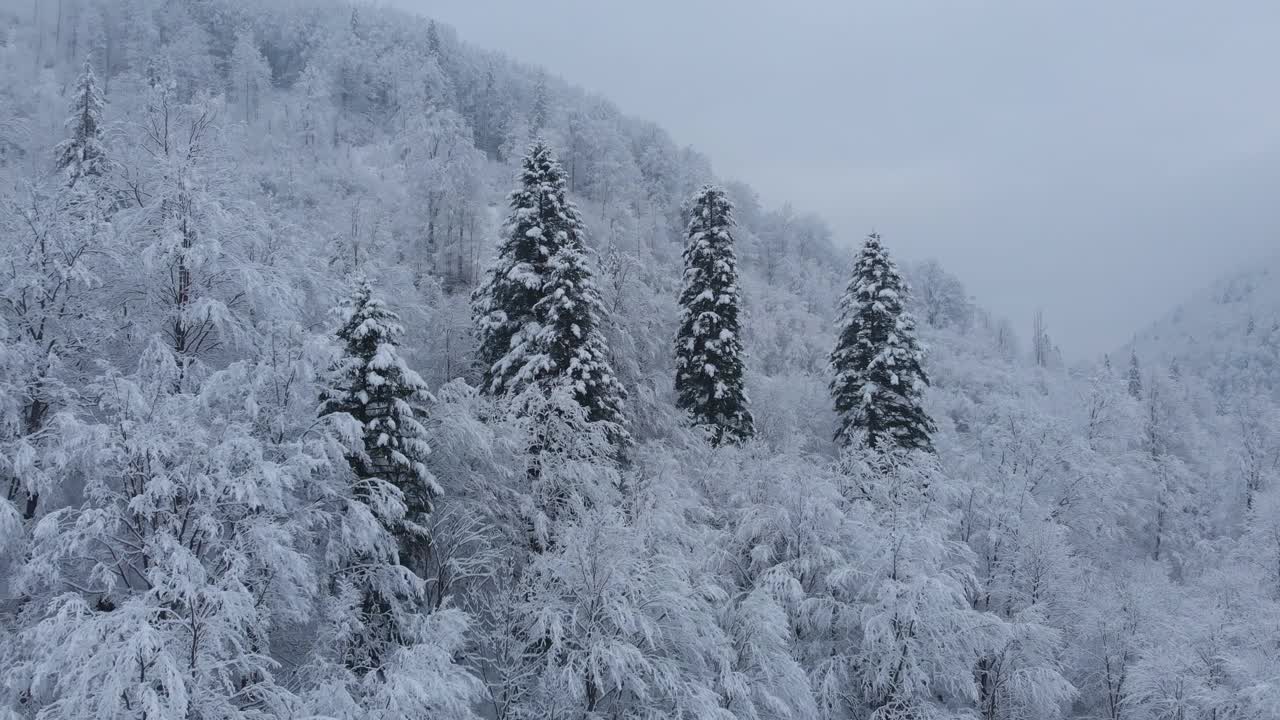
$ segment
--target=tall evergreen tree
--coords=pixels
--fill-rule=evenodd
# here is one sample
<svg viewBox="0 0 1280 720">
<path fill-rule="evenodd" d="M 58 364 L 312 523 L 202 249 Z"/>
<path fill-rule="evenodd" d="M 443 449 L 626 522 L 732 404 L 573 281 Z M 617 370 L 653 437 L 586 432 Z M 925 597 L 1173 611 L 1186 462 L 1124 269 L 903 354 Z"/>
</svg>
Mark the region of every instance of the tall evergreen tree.
<svg viewBox="0 0 1280 720">
<path fill-rule="evenodd" d="M 431 397 L 423 378 L 406 366 L 398 352 L 398 337 L 404 333 L 396 314 L 375 296 L 368 280 L 361 277 L 337 311 L 341 324 L 336 334 L 343 347 L 321 409 L 321 414 L 348 413 L 362 427 L 362 446 L 348 457 L 358 483 L 356 496 L 377 515 L 381 514 L 380 502 L 368 489 L 371 478 L 392 484 L 401 496 L 404 507 L 402 518 L 389 515 L 379 517 L 400 543 L 401 564 L 411 568 L 418 567 L 427 548 L 427 518 L 441 489 L 424 463 L 430 451 L 425 429 L 420 420 Z"/>
<path fill-rule="evenodd" d="M 76 82 L 70 109 L 71 113 L 65 123 L 69 136 L 55 148 L 57 170 L 65 174 L 68 186 L 73 186 L 83 177 L 101 177 L 107 173 L 107 156 L 102 137 L 102 115 L 105 105 L 105 99 L 97 83 L 91 60 L 86 58 L 82 71 Z"/>
<path fill-rule="evenodd" d="M 519 187 L 510 196 L 511 212 L 505 226 L 505 239 L 485 282 L 473 293 L 473 309 L 479 336 L 478 355 L 483 368 L 483 392 L 495 395 L 515 394 L 530 386 L 563 382 L 573 389 L 576 401 L 587 409 L 589 420 L 608 422 L 614 440 L 625 440 L 623 409 L 625 392 L 613 373 L 601 327 L 606 312 L 585 257 L 584 228 L 576 208 L 566 197 L 565 174 L 546 143 L 534 142 L 523 161 Z"/>
<path fill-rule="evenodd" d="M 848 446 L 859 441 L 876 450 L 897 448 L 932 450 L 933 422 L 922 406 L 922 394 L 929 381 L 921 366 L 923 353 L 916 339 L 914 318 L 904 309 L 908 287 L 882 245 L 878 234 L 872 233 L 868 237 L 855 262 L 853 276 L 840 304 L 841 315 L 837 344 L 829 358 L 834 377 L 830 385 L 840 423 L 836 438 Z"/>
<path fill-rule="evenodd" d="M 357 591 L 360 628 L 343 651 L 348 667 L 358 675 L 379 671 L 399 645 L 411 644 L 417 621 L 416 607 L 421 605 L 421 585 L 414 570 L 423 568 L 429 547 L 428 520 L 432 499 L 440 494 L 440 488 L 424 463 L 430 451 L 419 416 L 430 397 L 426 384 L 400 357 L 396 342 L 403 331 L 396 314 L 378 299 L 366 278 L 358 278 L 349 296 L 338 306 L 338 341 L 343 345 L 320 411 L 321 416 L 344 413 L 355 419 L 362 434 L 348 456 L 355 484 L 352 495 L 376 525 L 396 539 L 396 552 L 385 551 L 347 559 L 343 578 Z M 396 570 L 396 564 L 411 571 Z"/>
<path fill-rule="evenodd" d="M 424 382 L 399 356 L 397 341 L 403 330 L 396 317 L 373 292 L 367 279 L 360 278 L 337 312 L 341 324 L 336 334 L 343 346 L 321 408 L 322 415 L 345 415 L 334 424 L 346 428 L 347 456 L 353 475 L 349 494 L 336 493 L 344 502 L 324 552 L 330 566 L 329 593 L 317 626 L 317 651 L 310 670 L 320 682 L 307 699 L 307 706 L 337 717 L 475 717 L 469 709 L 478 687 L 476 679 L 455 661 L 466 634 L 466 617 L 449 608 L 430 611 L 426 589 L 432 548 L 427 520 L 441 489 L 423 462 L 429 450 L 421 419 L 424 403 L 431 399 Z"/>
<path fill-rule="evenodd" d="M 442 49 L 438 26 L 434 20 L 428 21 L 427 36 L 427 52 L 429 57 L 439 59 Z"/>
<path fill-rule="evenodd" d="M 743 384 L 744 366 L 739 314 L 740 298 L 734 248 L 732 204 L 723 189 L 709 185 L 701 188 L 694 197 L 684 253 L 684 287 L 679 299 L 682 310 L 681 323 L 675 343 L 677 405 L 690 414 L 694 424 L 710 428 L 714 444 L 742 442 L 754 435 L 754 426 Z"/>
<path fill-rule="evenodd" d="M 330 387 L 324 394 L 321 416 L 344 413 L 354 419 L 361 433 L 347 457 L 353 472 L 353 499 L 362 506 L 347 514 L 372 522 L 367 533 L 391 535 L 395 540 L 394 548 L 376 548 L 375 543 L 341 562 L 339 587 L 350 587 L 352 609 L 358 619 L 357 631 L 350 633 L 341 651 L 346 666 L 358 676 L 381 672 L 399 646 L 412 644 L 417 617 L 413 609 L 421 604 L 421 585 L 412 572 L 404 572 L 427 548 L 426 517 L 440 488 L 422 462 L 429 450 L 416 410 L 428 396 L 424 382 L 400 360 L 395 341 L 403 331 L 396 315 L 375 297 L 367 280 L 361 277 L 336 311 L 341 324 L 336 334 L 343 351 L 333 367 Z"/>
<path fill-rule="evenodd" d="M 1135 349 L 1131 354 L 1130 362 L 1127 375 L 1128 387 L 1128 391 L 1131 397 L 1137 399 L 1142 397 L 1142 386 L 1141 373 L 1139 361 Z"/>
</svg>

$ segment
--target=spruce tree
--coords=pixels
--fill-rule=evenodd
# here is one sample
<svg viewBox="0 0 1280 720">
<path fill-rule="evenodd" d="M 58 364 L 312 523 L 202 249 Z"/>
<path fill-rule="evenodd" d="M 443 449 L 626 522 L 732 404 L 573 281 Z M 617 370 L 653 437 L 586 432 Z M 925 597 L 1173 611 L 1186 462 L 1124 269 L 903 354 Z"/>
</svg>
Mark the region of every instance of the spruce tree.
<svg viewBox="0 0 1280 720">
<path fill-rule="evenodd" d="M 1127 376 L 1128 386 L 1128 392 L 1132 398 L 1138 399 L 1142 397 L 1142 387 L 1141 372 L 1138 358 L 1135 350 L 1131 352 L 1130 362 Z"/>
<path fill-rule="evenodd" d="M 511 213 L 504 227 L 505 239 L 485 282 L 473 294 L 473 308 L 479 339 L 478 355 L 483 371 L 482 392 L 498 396 L 518 393 L 532 385 L 567 384 L 592 421 L 608 422 L 612 439 L 625 442 L 623 407 L 625 393 L 612 368 L 600 326 L 606 313 L 585 257 L 584 228 L 576 208 L 566 197 L 565 174 L 546 143 L 534 142 L 523 161 L 519 187 L 510 196 Z"/>
<path fill-rule="evenodd" d="M 933 423 L 922 406 L 922 394 L 929 381 L 921 366 L 923 353 L 916 339 L 914 319 L 905 309 L 908 288 L 882 245 L 878 234 L 872 233 L 868 237 L 855 262 L 853 276 L 840 305 L 841 316 L 837 344 L 829 359 L 834 376 L 831 387 L 840 424 L 835 438 L 847 446 L 860 442 L 876 450 L 909 449 L 932 450 Z"/>
<path fill-rule="evenodd" d="M 334 569 L 319 629 L 322 657 L 340 658 L 345 671 L 330 676 L 332 685 L 351 699 L 351 717 L 383 713 L 396 702 L 415 711 L 390 712 L 395 717 L 471 717 L 458 709 L 475 686 L 475 679 L 453 661 L 466 626 L 447 610 L 431 615 L 425 583 L 433 549 L 427 521 L 441 489 L 424 463 L 429 450 L 422 421 L 425 403 L 431 400 L 425 382 L 399 357 L 398 338 L 404 333 L 397 317 L 374 293 L 367 279 L 360 277 L 336 312 L 340 323 L 336 335 L 342 346 L 321 410 L 322 415 L 346 414 L 336 425 L 360 429 L 356 437 L 347 436 L 352 485 L 324 553 Z M 330 710 L 335 692 L 331 687 L 313 700 Z M 463 691 L 452 697 L 442 692 L 449 684 Z M 316 667 L 322 674 L 332 667 L 322 660 Z"/>
<path fill-rule="evenodd" d="M 439 59 L 442 49 L 438 27 L 434 20 L 429 20 L 427 30 L 427 53 L 429 57 Z"/>
<path fill-rule="evenodd" d="M 68 186 L 73 186 L 84 177 L 101 177 L 106 174 L 108 162 L 102 136 L 102 115 L 105 105 L 105 99 L 97 83 L 90 58 L 86 58 L 82 72 L 77 79 L 70 108 L 71 112 L 65 123 L 69 137 L 55 147 L 56 169 L 65 175 Z"/>
<path fill-rule="evenodd" d="M 684 287 L 679 299 L 682 310 L 680 326 L 675 343 L 677 405 L 689 414 L 695 425 L 708 427 L 714 444 L 743 442 L 754 434 L 754 425 L 743 386 L 744 366 L 739 313 L 740 297 L 734 248 L 732 204 L 723 189 L 708 185 L 701 188 L 694 197 L 683 256 L 685 262 Z"/>
<path fill-rule="evenodd" d="M 430 449 L 420 420 L 431 397 L 423 379 L 406 365 L 398 353 L 398 338 L 404 332 L 396 314 L 375 296 L 368 280 L 360 277 L 337 311 L 341 324 L 336 333 L 343 353 L 333 368 L 331 386 L 325 396 L 320 414 L 347 413 L 358 422 L 363 431 L 362 446 L 348 458 L 357 481 L 356 497 L 369 506 L 399 542 L 402 564 L 411 568 L 417 567 L 427 549 L 427 518 L 441 489 L 424 463 Z M 370 478 L 392 484 L 402 496 L 403 516 L 382 515 L 381 501 L 369 494 Z"/>
<path fill-rule="evenodd" d="M 531 130 L 535 133 L 539 133 L 548 125 L 550 117 L 549 93 L 544 75 L 540 75 L 535 86 L 533 107 L 530 116 Z"/>
</svg>

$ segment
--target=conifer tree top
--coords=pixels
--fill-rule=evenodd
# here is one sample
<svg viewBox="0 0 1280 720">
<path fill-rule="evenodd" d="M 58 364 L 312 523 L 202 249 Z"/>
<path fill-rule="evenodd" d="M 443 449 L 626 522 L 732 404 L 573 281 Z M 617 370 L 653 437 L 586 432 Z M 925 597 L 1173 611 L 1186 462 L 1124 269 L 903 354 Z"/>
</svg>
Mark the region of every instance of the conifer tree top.
<svg viewBox="0 0 1280 720">
<path fill-rule="evenodd" d="M 423 462 L 430 451 L 425 439 L 426 432 L 420 421 L 424 405 L 431 400 L 427 385 L 417 372 L 408 367 L 399 354 L 398 339 L 404 331 L 396 315 L 375 294 L 368 279 L 361 277 L 354 282 L 352 290 L 336 311 L 341 323 L 336 336 L 344 343 L 343 355 L 333 369 L 333 387 L 327 394 L 322 413 L 347 412 L 363 426 L 365 435 L 365 453 L 354 458 L 353 467 L 364 477 L 380 475 L 397 485 L 405 494 L 409 517 L 430 511 L 430 499 L 440 494 L 440 489 Z"/>
<path fill-rule="evenodd" d="M 86 57 L 81 74 L 77 79 L 70 103 L 70 115 L 64 123 L 69 136 L 55 148 L 57 169 L 66 175 L 68 184 L 73 185 L 84 176 L 100 176 L 106 173 L 107 156 L 102 141 L 102 116 L 105 106 L 105 99 L 99 88 L 90 57 Z"/>
<path fill-rule="evenodd" d="M 370 281 L 364 276 L 355 279 L 350 294 L 342 300 L 336 311 L 340 324 L 338 336 L 347 342 L 349 348 L 356 350 L 380 342 L 397 339 L 404 331 L 397 314 L 389 309 L 381 299 L 375 296 Z"/>
<path fill-rule="evenodd" d="M 1140 398 L 1142 395 L 1142 383 L 1140 365 L 1135 349 L 1131 354 L 1130 363 L 1127 375 L 1127 388 L 1130 395 L 1135 398 Z"/>
</svg>

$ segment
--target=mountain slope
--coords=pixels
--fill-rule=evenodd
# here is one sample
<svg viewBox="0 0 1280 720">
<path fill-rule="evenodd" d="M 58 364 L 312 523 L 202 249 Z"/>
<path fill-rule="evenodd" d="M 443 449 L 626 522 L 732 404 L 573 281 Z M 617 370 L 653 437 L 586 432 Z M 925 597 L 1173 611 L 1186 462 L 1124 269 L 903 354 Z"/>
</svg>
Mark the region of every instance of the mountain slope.
<svg viewBox="0 0 1280 720">
<path fill-rule="evenodd" d="M 923 342 L 936 454 L 893 465 L 836 447 L 826 364 L 849 262 L 818 218 L 764 208 L 747 185 L 726 183 L 734 201 L 747 391 L 757 434 L 750 445 L 714 448 L 690 428 L 672 393 L 686 204 L 699 185 L 716 179 L 708 161 L 655 127 L 540 71 L 461 41 L 449 28 L 396 11 L 322 0 L 71 0 L 0 5 L 0 535 L 0 717 L 224 718 L 689 718 L 723 720 L 845 720 L 1208 717 L 1269 720 L 1279 711 L 1280 623 L 1280 452 L 1274 404 L 1225 407 L 1198 374 L 1153 372 L 1130 394 L 1121 365 L 1068 371 L 1038 338 L 1032 352 L 935 263 L 907 269 Z M 580 206 L 611 364 L 625 388 L 633 444 L 623 459 L 564 392 L 497 398 L 480 393 L 469 296 L 493 255 L 524 146 L 542 135 L 563 162 L 570 198 Z M 362 275 L 386 306 L 387 326 L 370 366 L 417 372 L 434 394 L 411 409 L 432 452 L 415 452 L 438 483 L 424 549 L 401 551 L 389 534 L 403 506 L 395 490 L 351 469 L 381 439 L 317 409 L 342 365 L 330 309 Z M 101 143 L 111 169 L 89 187 L 70 184 L 54 162 L 86 54 L 106 96 Z M 1263 275 L 1152 339 L 1186 354 L 1221 325 L 1232 348 L 1273 308 Z M 1196 366 L 1245 385 L 1232 365 L 1207 354 Z"/>
<path fill-rule="evenodd" d="M 1168 366 L 1204 378 L 1214 390 L 1227 396 L 1261 391 L 1280 401 L 1280 255 L 1236 273 L 1218 279 L 1210 286 L 1194 295 L 1157 322 L 1139 332 L 1131 346 L 1143 361 Z"/>
</svg>

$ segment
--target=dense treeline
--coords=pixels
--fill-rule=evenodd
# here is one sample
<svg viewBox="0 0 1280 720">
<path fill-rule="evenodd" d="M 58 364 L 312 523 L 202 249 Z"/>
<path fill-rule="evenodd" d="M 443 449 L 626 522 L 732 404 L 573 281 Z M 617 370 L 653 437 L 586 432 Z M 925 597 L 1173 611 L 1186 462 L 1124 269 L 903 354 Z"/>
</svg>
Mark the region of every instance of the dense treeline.
<svg viewBox="0 0 1280 720">
<path fill-rule="evenodd" d="M 1027 348 L 935 262 L 897 269 L 890 237 L 869 236 L 854 255 L 838 251 L 822 222 L 789 209 L 764 209 L 748 186 L 717 180 L 704 157 L 554 77 L 460 42 L 449 28 L 392 11 L 313 0 L 68 0 L 0 9 L 0 659 L 0 718 L 935 718 L 1271 719 L 1280 711 L 1280 414 L 1272 400 L 1274 309 L 1252 304 L 1241 334 L 1217 338 L 1213 374 L 1135 343 L 1118 363 L 1068 369 L 1037 314 Z"/>
</svg>

